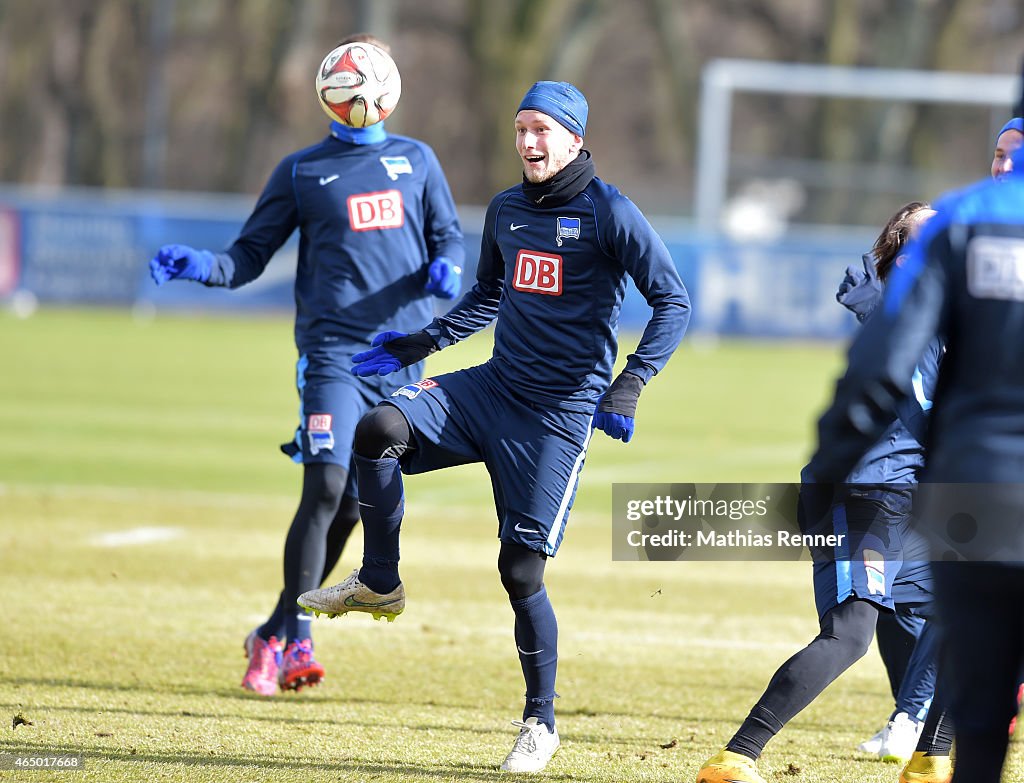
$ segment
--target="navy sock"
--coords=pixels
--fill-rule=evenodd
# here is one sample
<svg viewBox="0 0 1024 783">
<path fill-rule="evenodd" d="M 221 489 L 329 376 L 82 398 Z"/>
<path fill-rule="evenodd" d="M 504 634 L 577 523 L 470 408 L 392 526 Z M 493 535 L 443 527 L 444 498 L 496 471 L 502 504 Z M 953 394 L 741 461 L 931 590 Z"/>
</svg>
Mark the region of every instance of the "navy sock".
<svg viewBox="0 0 1024 783">
<path fill-rule="evenodd" d="M 276 637 L 279 642 L 283 642 L 285 638 L 285 606 L 284 608 L 285 598 L 283 590 L 279 597 L 278 602 L 268 620 L 261 626 L 257 630 L 257 634 L 265 641 L 269 641 L 271 637 Z"/>
<path fill-rule="evenodd" d="M 404 489 L 398 460 L 394 458 L 368 459 L 357 454 L 353 457 L 356 465 L 360 509 L 364 530 L 364 552 L 359 578 L 367 587 L 378 593 L 388 593 L 400 583 L 398 570 L 400 529 L 404 510 Z"/>
<path fill-rule="evenodd" d="M 535 717 L 553 732 L 555 724 L 554 710 L 555 686 L 557 663 L 557 621 L 545 588 L 541 587 L 540 591 L 529 597 L 510 601 L 515 614 L 515 638 L 526 685 L 526 703 L 522 720 Z"/>
<path fill-rule="evenodd" d="M 311 627 L 312 619 L 310 613 L 299 610 L 292 613 L 289 618 L 286 614 L 286 628 L 292 629 L 286 632 L 287 638 L 289 643 L 296 641 L 309 639 L 312 644 L 312 638 Z"/>
<path fill-rule="evenodd" d="M 279 642 L 307 639 L 311 639 L 311 616 L 296 605 L 294 601 L 289 601 L 284 590 L 280 595 L 276 606 L 270 617 L 257 631 L 258 635 L 266 641 L 272 636 L 276 637 Z"/>
</svg>

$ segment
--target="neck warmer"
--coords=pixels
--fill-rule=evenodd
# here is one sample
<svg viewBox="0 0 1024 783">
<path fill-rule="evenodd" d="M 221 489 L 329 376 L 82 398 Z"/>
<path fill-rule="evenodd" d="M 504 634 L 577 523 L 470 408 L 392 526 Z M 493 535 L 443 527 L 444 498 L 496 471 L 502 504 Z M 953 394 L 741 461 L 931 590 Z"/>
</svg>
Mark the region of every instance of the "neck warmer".
<svg viewBox="0 0 1024 783">
<path fill-rule="evenodd" d="M 335 121 L 330 124 L 331 135 L 340 140 L 355 145 L 363 145 L 376 144 L 384 141 L 387 137 L 383 122 L 379 122 L 373 125 L 363 128 L 352 128 Z"/>
<path fill-rule="evenodd" d="M 531 183 L 524 176 L 522 188 L 525 196 L 535 205 L 541 207 L 556 207 L 564 205 L 574 198 L 588 186 L 596 174 L 591 152 L 581 148 L 579 155 L 551 178 L 541 183 Z"/>
</svg>

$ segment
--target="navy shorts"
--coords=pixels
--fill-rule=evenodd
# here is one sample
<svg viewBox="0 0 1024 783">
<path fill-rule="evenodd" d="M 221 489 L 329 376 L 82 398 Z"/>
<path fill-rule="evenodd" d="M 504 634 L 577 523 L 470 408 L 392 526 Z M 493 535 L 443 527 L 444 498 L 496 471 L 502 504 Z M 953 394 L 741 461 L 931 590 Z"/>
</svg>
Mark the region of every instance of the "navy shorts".
<svg viewBox="0 0 1024 783">
<path fill-rule="evenodd" d="M 282 445 L 281 449 L 296 462 L 304 464 L 325 463 L 342 465 L 349 470 L 345 495 L 356 496 L 354 467 L 352 463 L 352 444 L 355 427 L 362 416 L 408 378 L 397 377 L 361 379 L 351 374 L 351 351 L 337 350 L 322 350 L 302 354 L 296 365 L 296 384 L 300 402 L 299 423 L 292 442 Z M 410 369 L 418 375 L 419 366 Z M 403 374 L 411 373 L 408 368 Z"/>
<path fill-rule="evenodd" d="M 909 559 L 908 554 L 916 551 L 920 538 L 914 535 L 912 520 L 913 492 L 911 486 L 905 490 L 860 488 L 851 486 L 842 488 L 839 497 L 831 498 L 826 507 L 809 492 L 801 491 L 801 528 L 808 533 L 833 533 L 843 536 L 839 545 L 828 548 L 812 547 L 814 594 L 819 618 L 851 597 L 867 600 L 886 610 L 893 610 L 895 604 L 920 606 L 914 613 L 927 614 L 923 609 L 931 601 L 931 576 L 927 559 Z"/>
<path fill-rule="evenodd" d="M 592 413 L 545 408 L 515 396 L 498 377 L 491 365 L 486 364 L 402 386 L 386 401 L 402 411 L 415 434 L 415 448 L 406 453 L 401 460 L 403 473 L 415 474 L 473 462 L 483 462 L 490 474 L 498 524 L 498 538 L 504 542 L 516 543 L 553 557 L 561 542 L 575 496 L 591 433 Z"/>
</svg>

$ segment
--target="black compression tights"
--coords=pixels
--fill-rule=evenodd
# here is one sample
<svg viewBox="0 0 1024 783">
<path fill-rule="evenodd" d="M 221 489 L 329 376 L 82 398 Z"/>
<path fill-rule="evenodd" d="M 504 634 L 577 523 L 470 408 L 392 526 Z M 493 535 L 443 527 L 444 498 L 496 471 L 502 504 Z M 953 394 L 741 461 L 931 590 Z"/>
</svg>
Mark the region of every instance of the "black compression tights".
<svg viewBox="0 0 1024 783">
<path fill-rule="evenodd" d="M 298 616 L 295 600 L 304 591 L 321 585 L 337 563 L 348 539 L 359 520 L 359 510 L 356 498 L 349 496 L 342 497 L 348 471 L 337 465 L 311 464 L 304 466 L 303 494 L 286 538 L 284 554 L 284 586 L 274 611 L 262 628 L 263 637 L 304 635 L 295 624 Z"/>
<path fill-rule="evenodd" d="M 776 672 L 766 690 L 728 745 L 728 749 L 756 759 L 770 739 L 793 717 L 807 706 L 837 677 L 865 654 L 873 637 L 878 610 L 872 603 L 854 598 L 831 610 L 822 618 L 820 634 L 806 647 L 787 660 Z"/>
<path fill-rule="evenodd" d="M 302 592 L 319 587 L 326 559 L 326 544 L 330 527 L 339 509 L 347 477 L 347 470 L 338 464 L 305 464 L 301 499 L 286 539 L 284 554 L 284 580 L 286 597 L 294 601 Z"/>
</svg>

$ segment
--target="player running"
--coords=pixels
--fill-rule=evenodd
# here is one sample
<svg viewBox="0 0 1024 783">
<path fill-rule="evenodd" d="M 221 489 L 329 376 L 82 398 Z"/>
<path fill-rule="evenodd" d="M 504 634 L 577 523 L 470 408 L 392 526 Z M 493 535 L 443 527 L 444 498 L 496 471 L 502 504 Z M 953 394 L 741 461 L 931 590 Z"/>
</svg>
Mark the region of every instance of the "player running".
<svg viewBox="0 0 1024 783">
<path fill-rule="evenodd" d="M 906 613 L 926 617 L 932 596 L 926 551 L 905 550 L 911 540 L 911 507 L 918 474 L 924 463 L 924 425 L 942 351 L 938 341 L 932 341 L 914 374 L 915 397 L 907 400 L 872 447 L 864 450 L 842 486 L 816 486 L 809 466 L 801 472 L 800 525 L 807 532 L 846 533 L 849 545 L 833 550 L 812 550 L 814 592 L 820 627 L 819 636 L 779 667 L 768 687 L 724 749 L 704 763 L 697 776 L 697 783 L 765 783 L 755 764 L 768 742 L 869 649 L 880 612 L 894 612 L 898 603 Z M 900 260 L 900 252 L 917 226 L 934 214 L 924 202 L 911 202 L 893 214 L 874 244 L 873 255 L 866 256 L 863 274 L 851 266 L 836 298 L 864 321 L 879 303 L 884 282 Z M 907 758 L 913 751 L 934 678 L 932 650 L 922 647 L 917 671 L 897 693 L 897 706 L 879 742 L 886 755 L 898 753 Z"/>
<path fill-rule="evenodd" d="M 296 380 L 300 401 L 298 430 L 282 451 L 304 466 L 301 497 L 284 545 L 283 589 L 271 616 L 245 638 L 245 651 L 250 661 L 241 686 L 264 696 L 321 682 L 325 668 L 314 659 L 310 615 L 295 608 L 299 594 L 320 585 L 333 568 L 359 516 L 355 483 L 351 468 L 353 432 L 360 416 L 396 387 L 421 377 L 421 364 L 402 369 L 393 378 L 355 377 L 349 371 L 353 355 L 369 349 L 371 335 L 382 329 L 411 330 L 433 316 L 432 296 L 453 299 L 460 290 L 464 245 L 449 187 L 433 151 L 421 141 L 387 133 L 382 123 L 356 129 L 332 121 L 329 136 L 317 144 L 288 155 L 277 165 L 236 241 L 221 254 L 180 245 L 164 245 L 149 264 L 157 285 L 176 278 L 235 289 L 257 278 L 297 227 L 300 235 L 295 291 Z M 386 45 L 368 35 L 355 35 L 341 42 L 367 41 L 387 50 Z"/>
<path fill-rule="evenodd" d="M 500 767 L 511 772 L 541 771 L 560 746 L 554 712 L 558 636 L 556 618 L 543 581 L 546 560 L 555 555 L 563 538 L 593 427 L 627 443 L 632 436 L 637 403 L 643 387 L 666 363 L 685 332 L 690 312 L 688 295 L 665 245 L 632 202 L 596 176 L 592 154 L 582 147 L 588 113 L 587 101 L 575 86 L 562 82 L 538 82 L 527 91 L 515 117 L 516 148 L 524 170 L 524 181 L 496 195 L 487 209 L 476 285 L 447 315 L 408 336 L 394 330 L 377 336 L 374 349 L 355 357 L 357 374 L 392 373 L 475 333 L 496 319 L 493 356 L 482 365 L 406 385 L 365 416 L 358 425 L 354 447 L 364 524 L 364 564 L 342 583 L 301 595 L 300 605 L 331 615 L 358 610 L 391 619 L 405 608 L 405 590 L 399 576 L 399 534 L 405 507 L 401 473 L 419 473 L 471 462 L 484 462 L 492 480 L 500 543 L 498 569 L 515 617 L 514 635 L 527 691 L 518 739 Z M 617 321 L 629 274 L 654 311 L 624 370 L 611 381 L 617 346 Z"/>
</svg>

